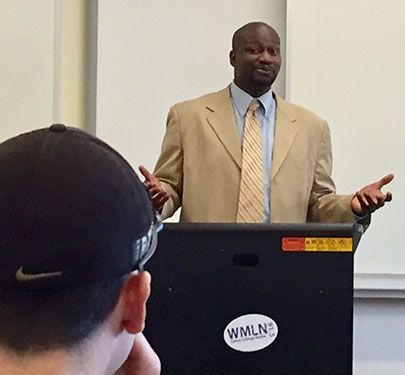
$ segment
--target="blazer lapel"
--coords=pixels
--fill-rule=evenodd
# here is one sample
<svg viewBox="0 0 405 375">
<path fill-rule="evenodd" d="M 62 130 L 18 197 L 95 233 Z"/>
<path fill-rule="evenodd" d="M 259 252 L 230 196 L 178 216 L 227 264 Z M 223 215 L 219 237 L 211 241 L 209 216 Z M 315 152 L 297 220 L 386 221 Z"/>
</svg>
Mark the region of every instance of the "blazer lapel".
<svg viewBox="0 0 405 375">
<path fill-rule="evenodd" d="M 232 104 L 229 92 L 229 87 L 217 92 L 217 97 L 215 103 L 206 107 L 208 111 L 207 120 L 209 124 L 217 136 L 239 168 L 241 168 L 241 162 L 242 158 L 241 149 L 241 144 L 237 130 Z"/>
<path fill-rule="evenodd" d="M 272 162 L 272 166 L 271 179 L 276 175 L 280 168 L 289 151 L 292 144 L 298 132 L 298 127 L 296 123 L 296 118 L 286 111 L 284 101 L 280 98 L 276 96 L 276 109 L 275 128 L 273 152 Z"/>
</svg>

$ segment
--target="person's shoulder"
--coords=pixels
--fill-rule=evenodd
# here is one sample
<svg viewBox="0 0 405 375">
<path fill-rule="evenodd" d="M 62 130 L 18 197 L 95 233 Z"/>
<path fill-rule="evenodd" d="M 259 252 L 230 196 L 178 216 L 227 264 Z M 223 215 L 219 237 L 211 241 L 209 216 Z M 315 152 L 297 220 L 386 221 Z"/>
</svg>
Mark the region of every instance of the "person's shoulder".
<svg viewBox="0 0 405 375">
<path fill-rule="evenodd" d="M 310 110 L 294 103 L 288 101 L 276 95 L 277 110 L 284 114 L 293 121 L 297 120 L 301 121 L 305 123 L 322 126 L 326 125 L 326 121 L 322 118 Z"/>
<path fill-rule="evenodd" d="M 216 106 L 222 102 L 226 101 L 230 101 L 229 87 L 224 88 L 218 91 L 209 93 L 198 97 L 193 99 L 187 100 L 175 104 L 170 108 L 181 111 L 186 110 L 194 110 L 192 109 L 198 110 L 202 108 L 211 107 Z"/>
</svg>

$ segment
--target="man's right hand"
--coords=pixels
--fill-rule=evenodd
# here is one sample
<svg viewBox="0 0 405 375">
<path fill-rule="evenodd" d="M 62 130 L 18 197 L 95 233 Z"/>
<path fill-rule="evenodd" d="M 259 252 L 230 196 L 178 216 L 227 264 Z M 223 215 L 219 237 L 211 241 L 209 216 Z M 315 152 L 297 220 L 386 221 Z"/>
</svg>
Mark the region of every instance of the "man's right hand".
<svg viewBox="0 0 405 375">
<path fill-rule="evenodd" d="M 143 166 L 139 166 L 139 172 L 143 175 L 145 179 L 144 183 L 148 190 L 154 206 L 156 210 L 160 213 L 162 212 L 163 205 L 169 200 L 170 194 L 162 189 L 161 185 L 158 179 L 152 174 Z"/>
</svg>

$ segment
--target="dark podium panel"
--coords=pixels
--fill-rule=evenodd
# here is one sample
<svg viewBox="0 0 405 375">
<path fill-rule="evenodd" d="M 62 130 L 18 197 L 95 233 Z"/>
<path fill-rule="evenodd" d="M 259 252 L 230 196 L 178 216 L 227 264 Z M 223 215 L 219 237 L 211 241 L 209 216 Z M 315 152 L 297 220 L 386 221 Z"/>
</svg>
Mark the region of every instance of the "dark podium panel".
<svg viewBox="0 0 405 375">
<path fill-rule="evenodd" d="M 162 360 L 162 375 L 181 374 L 205 375 L 214 374 L 234 375 L 251 374 L 320 374 L 347 375 L 352 373 L 353 253 L 362 232 L 361 225 L 328 224 L 165 224 L 163 231 L 159 235 L 159 245 L 156 253 L 147 265 L 147 269 L 152 273 L 152 292 L 147 307 L 147 321 L 145 335 Z M 224 341 L 224 332 L 229 323 L 235 319 L 250 314 L 260 314 L 272 319 L 277 324 L 278 334 L 272 343 L 263 349 L 251 352 L 243 352 L 232 348 Z M 248 333 L 256 335 L 255 328 L 251 325 Z"/>
</svg>

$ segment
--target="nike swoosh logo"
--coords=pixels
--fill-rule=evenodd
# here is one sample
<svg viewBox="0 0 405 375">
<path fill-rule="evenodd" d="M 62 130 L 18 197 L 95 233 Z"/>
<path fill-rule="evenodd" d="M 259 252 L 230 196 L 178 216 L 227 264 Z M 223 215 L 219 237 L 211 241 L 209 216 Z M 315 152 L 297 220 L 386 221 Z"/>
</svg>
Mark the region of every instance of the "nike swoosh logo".
<svg viewBox="0 0 405 375">
<path fill-rule="evenodd" d="M 40 279 L 49 278 L 62 275 L 62 271 L 46 273 L 30 274 L 24 273 L 22 265 L 16 272 L 15 276 L 18 281 L 25 282 L 36 280 Z"/>
</svg>

